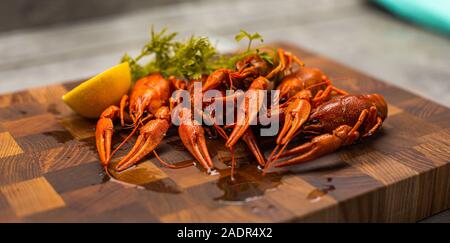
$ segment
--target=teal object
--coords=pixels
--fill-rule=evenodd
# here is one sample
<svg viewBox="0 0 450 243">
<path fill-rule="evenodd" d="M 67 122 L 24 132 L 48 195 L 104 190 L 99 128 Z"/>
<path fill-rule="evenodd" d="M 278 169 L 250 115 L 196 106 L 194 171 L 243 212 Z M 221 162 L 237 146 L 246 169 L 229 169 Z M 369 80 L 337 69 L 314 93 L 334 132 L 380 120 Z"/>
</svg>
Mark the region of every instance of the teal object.
<svg viewBox="0 0 450 243">
<path fill-rule="evenodd" d="M 400 16 L 411 21 L 432 29 L 436 30 L 449 36 L 450 36 L 450 0 L 373 0 L 378 4 L 384 7 L 395 14 Z"/>
</svg>

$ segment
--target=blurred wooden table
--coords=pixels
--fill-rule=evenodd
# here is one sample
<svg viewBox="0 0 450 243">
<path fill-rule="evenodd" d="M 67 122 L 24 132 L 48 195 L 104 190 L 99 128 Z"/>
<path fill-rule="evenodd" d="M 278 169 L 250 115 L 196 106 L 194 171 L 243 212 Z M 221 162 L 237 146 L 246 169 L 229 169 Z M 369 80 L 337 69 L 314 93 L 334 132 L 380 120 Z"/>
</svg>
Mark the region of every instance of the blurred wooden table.
<svg viewBox="0 0 450 243">
<path fill-rule="evenodd" d="M 260 32 L 267 42 L 282 40 L 294 43 L 331 58 L 444 105 L 450 107 L 450 41 L 445 37 L 428 32 L 398 20 L 364 1 L 352 0 L 322 0 L 318 1 L 298 0 L 276 1 L 271 0 L 239 1 L 198 0 L 182 2 L 170 5 L 161 5 L 124 14 L 98 18 L 92 21 L 30 30 L 22 30 L 0 33 L 0 94 L 8 92 L 91 76 L 117 63 L 122 54 L 126 51 L 135 54 L 147 39 L 149 26 L 153 24 L 157 28 L 168 27 L 184 36 L 192 34 L 211 36 L 218 40 L 218 47 L 223 50 L 229 50 L 237 47 L 232 37 L 241 29 Z M 424 221 L 433 222 L 450 222 L 450 212 L 448 211 Z"/>
</svg>

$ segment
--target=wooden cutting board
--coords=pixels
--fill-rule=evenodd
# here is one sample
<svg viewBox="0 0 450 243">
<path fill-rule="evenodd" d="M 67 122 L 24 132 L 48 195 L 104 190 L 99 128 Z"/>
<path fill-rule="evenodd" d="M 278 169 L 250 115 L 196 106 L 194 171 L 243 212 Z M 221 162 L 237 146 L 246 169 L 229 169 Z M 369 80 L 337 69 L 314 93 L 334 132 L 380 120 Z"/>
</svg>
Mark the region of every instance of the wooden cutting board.
<svg viewBox="0 0 450 243">
<path fill-rule="evenodd" d="M 94 133 L 95 121 L 79 117 L 61 102 L 61 96 L 79 82 L 73 82 L 0 96 L 0 221 L 38 222 L 99 221 L 187 222 L 284 222 L 288 221 L 341 222 L 412 222 L 434 214 L 450 207 L 450 110 L 418 96 L 365 75 L 325 58 L 286 44 L 280 45 L 300 56 L 308 66 L 321 68 L 334 81 L 335 85 L 354 93 L 381 93 L 389 103 L 389 115 L 380 133 L 360 144 L 348 147 L 310 163 L 296 166 L 262 177 L 255 168 L 255 161 L 242 144 L 237 147 L 238 159 L 240 166 L 236 182 L 230 182 L 225 163 L 229 161 L 229 155 L 221 140 L 209 140 L 208 145 L 221 175 L 207 176 L 197 166 L 176 170 L 164 168 L 151 156 L 134 168 L 115 176 L 129 184 L 116 182 L 105 177 L 99 164 L 94 145 Z M 193 158 L 184 150 L 174 128 L 157 150 L 164 159 L 171 161 L 189 161 Z M 114 141 L 116 145 L 126 134 L 127 130 L 117 131 Z M 271 140 L 261 138 L 262 147 L 268 152 L 271 147 Z M 122 156 L 130 146 L 126 146 L 117 157 Z"/>
</svg>

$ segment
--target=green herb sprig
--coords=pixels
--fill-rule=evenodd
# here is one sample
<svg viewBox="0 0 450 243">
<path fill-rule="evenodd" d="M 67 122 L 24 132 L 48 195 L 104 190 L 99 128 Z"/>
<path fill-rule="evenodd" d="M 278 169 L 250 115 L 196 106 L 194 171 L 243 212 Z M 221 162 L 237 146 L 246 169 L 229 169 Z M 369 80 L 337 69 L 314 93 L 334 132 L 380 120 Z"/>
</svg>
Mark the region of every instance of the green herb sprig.
<svg viewBox="0 0 450 243">
<path fill-rule="evenodd" d="M 264 41 L 264 40 L 261 35 L 257 32 L 256 32 L 253 34 L 251 34 L 246 31 L 241 29 L 239 33 L 235 36 L 235 40 L 238 42 L 240 42 L 242 39 L 247 38 L 249 41 L 247 47 L 247 51 L 248 53 L 251 49 L 252 42 L 255 40 L 259 40 L 262 44 Z"/>
<path fill-rule="evenodd" d="M 151 29 L 151 38 L 149 42 L 145 44 L 140 53 L 137 57 L 133 58 L 126 54 L 122 57 L 121 62 L 127 62 L 129 63 L 132 75 L 132 79 L 135 81 L 140 78 L 148 75 L 153 72 L 160 72 L 167 69 L 170 65 L 172 55 L 174 46 L 175 46 L 174 39 L 178 34 L 175 32 L 167 34 L 167 28 L 162 29 L 159 33 L 155 33 L 153 26 Z M 150 55 L 154 55 L 154 59 L 145 65 L 143 66 L 138 63 L 143 58 Z"/>
<path fill-rule="evenodd" d="M 207 74 L 211 72 L 213 68 L 211 65 L 212 61 L 212 58 L 218 55 L 216 48 L 212 45 L 208 38 L 204 37 L 192 37 L 186 42 L 177 42 L 174 49 L 174 54 L 170 61 L 171 66 L 166 71 L 168 75 L 173 75 L 178 77 L 182 77 L 190 79 L 199 79 L 203 74 Z"/>
<path fill-rule="evenodd" d="M 266 52 L 260 52 L 258 49 L 254 50 L 250 49 L 254 40 L 264 41 L 262 37 L 259 33 L 250 34 L 242 29 L 239 34 L 235 36 L 236 41 L 240 41 L 246 37 L 249 41 L 247 50 L 242 52 L 231 55 L 226 55 L 220 54 L 207 37 L 197 37 L 193 36 L 185 41 L 179 41 L 175 40 L 177 33 L 175 32 L 169 33 L 165 27 L 159 32 L 155 32 L 152 26 L 150 34 L 150 40 L 144 46 L 139 54 L 134 58 L 127 54 L 122 57 L 121 62 L 128 62 L 131 70 L 132 78 L 135 81 L 154 72 L 159 72 L 167 77 L 172 76 L 188 80 L 197 79 L 204 75 L 208 75 L 213 71 L 220 68 L 234 69 L 235 63 L 249 55 L 258 55 L 269 63 L 273 63 L 273 57 Z M 144 64 L 140 64 L 144 57 L 150 57 L 150 61 Z"/>
</svg>

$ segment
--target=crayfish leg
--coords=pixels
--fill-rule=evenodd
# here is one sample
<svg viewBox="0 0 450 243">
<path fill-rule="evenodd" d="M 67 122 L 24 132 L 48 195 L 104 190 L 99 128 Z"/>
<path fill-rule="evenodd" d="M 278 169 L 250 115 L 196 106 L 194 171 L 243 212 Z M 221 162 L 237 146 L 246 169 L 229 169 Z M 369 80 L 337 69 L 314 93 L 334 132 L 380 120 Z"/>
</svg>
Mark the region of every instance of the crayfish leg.
<svg viewBox="0 0 450 243">
<path fill-rule="evenodd" d="M 298 164 L 304 162 L 312 160 L 320 156 L 318 153 L 319 149 L 319 148 L 316 147 L 311 149 L 305 153 L 293 158 L 286 160 L 283 161 L 279 163 L 275 164 L 275 167 L 280 168 L 278 167 L 283 167 L 294 164 Z"/>
<path fill-rule="evenodd" d="M 126 126 L 125 125 L 124 118 L 125 108 L 127 104 L 129 99 L 128 95 L 123 95 L 120 102 L 120 119 L 122 127 Z"/>
<path fill-rule="evenodd" d="M 263 167 L 264 167 L 266 162 L 265 158 L 258 145 L 255 138 L 253 133 L 251 129 L 249 127 L 246 132 L 244 134 L 242 138 L 249 148 L 257 160 L 258 164 Z"/>
</svg>

